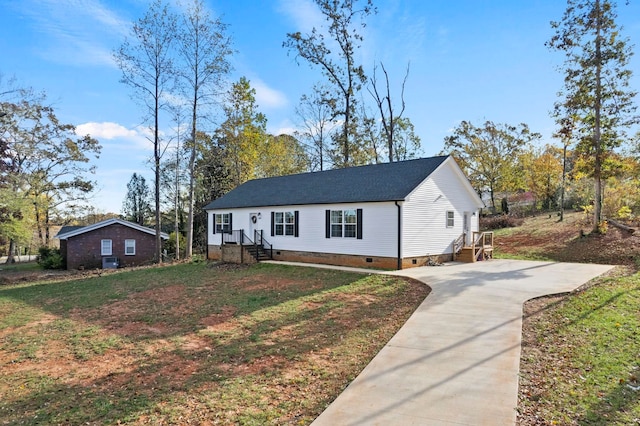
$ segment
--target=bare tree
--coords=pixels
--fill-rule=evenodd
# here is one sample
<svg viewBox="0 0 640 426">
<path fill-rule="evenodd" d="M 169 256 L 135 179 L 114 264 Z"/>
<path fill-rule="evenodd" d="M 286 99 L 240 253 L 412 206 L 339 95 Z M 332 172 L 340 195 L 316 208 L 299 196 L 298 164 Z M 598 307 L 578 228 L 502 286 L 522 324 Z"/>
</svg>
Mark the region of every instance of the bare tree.
<svg viewBox="0 0 640 426">
<path fill-rule="evenodd" d="M 195 166 L 198 153 L 196 138 L 197 133 L 201 131 L 199 123 L 203 108 L 209 106 L 222 93 L 223 77 L 229 73 L 231 69 L 229 57 L 233 52 L 230 39 L 226 34 L 227 26 L 219 20 L 211 17 L 202 0 L 191 0 L 188 9 L 183 16 L 178 37 L 181 62 L 179 74 L 185 86 L 185 95 L 188 100 L 191 118 L 191 137 L 188 143 L 189 155 L 188 170 L 189 188 L 188 196 L 189 210 L 187 224 L 186 258 L 191 257 L 193 244 L 193 231 L 195 196 Z"/>
<path fill-rule="evenodd" d="M 329 90 L 327 87 L 316 83 L 310 95 L 303 95 L 300 100 L 300 104 L 296 107 L 296 114 L 300 118 L 302 130 L 297 132 L 297 136 L 302 140 L 307 141 L 306 146 L 311 164 L 311 170 L 324 170 L 326 166 L 328 142 L 331 133 L 337 125 L 332 118 L 334 109 L 330 103 L 328 94 Z"/>
<path fill-rule="evenodd" d="M 394 162 L 394 157 L 395 145 L 394 136 L 396 124 L 403 114 L 405 110 L 405 106 L 404 94 L 406 82 L 409 74 L 410 65 L 408 63 L 402 85 L 400 95 L 401 106 L 399 113 L 395 114 L 392 99 L 388 72 L 381 61 L 380 65 L 383 71 L 385 78 L 385 84 L 386 93 L 381 94 L 378 88 L 377 73 L 377 66 L 374 66 L 371 84 L 368 90 L 375 102 L 381 118 L 381 123 L 387 145 L 389 162 Z"/>
<path fill-rule="evenodd" d="M 121 82 L 131 87 L 134 92 L 133 98 L 140 102 L 145 109 L 144 113 L 145 119 L 151 122 L 150 126 L 153 134 L 153 144 L 154 148 L 153 163 L 155 178 L 155 202 L 156 262 L 162 262 L 160 179 L 161 158 L 164 150 L 161 145 L 160 130 L 160 114 L 168 105 L 168 95 L 174 87 L 175 77 L 172 54 L 172 49 L 176 39 L 176 17 L 170 13 L 167 5 L 161 0 L 155 0 L 150 6 L 146 14 L 133 25 L 131 32 L 131 39 L 126 39 L 114 56 L 116 62 L 122 72 Z"/>
<path fill-rule="evenodd" d="M 314 66 L 318 66 L 329 81 L 334 86 L 341 101 L 335 103 L 334 117 L 342 117 L 342 133 L 335 139 L 341 155 L 339 165 L 345 167 L 353 164 L 354 152 L 357 148 L 353 140 L 355 132 L 356 101 L 358 93 L 366 81 L 366 76 L 362 66 L 356 64 L 356 51 L 363 39 L 362 35 L 356 31 L 357 19 L 361 20 L 359 24 L 361 28 L 365 27 L 364 19 L 369 15 L 376 12 L 371 0 L 360 1 L 356 0 L 314 0 L 329 24 L 327 31 L 331 43 L 337 44 L 337 54 L 333 54 L 334 49 L 325 42 L 325 35 L 314 27 L 309 34 L 295 33 L 288 33 L 283 46 L 295 52 L 296 56 L 304 59 Z"/>
</svg>

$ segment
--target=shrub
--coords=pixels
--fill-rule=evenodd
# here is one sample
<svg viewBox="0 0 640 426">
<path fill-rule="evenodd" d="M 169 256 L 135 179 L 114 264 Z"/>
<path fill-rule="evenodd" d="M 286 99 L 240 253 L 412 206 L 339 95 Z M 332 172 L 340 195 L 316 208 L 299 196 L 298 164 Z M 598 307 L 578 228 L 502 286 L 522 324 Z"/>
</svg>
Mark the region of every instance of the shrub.
<svg viewBox="0 0 640 426">
<path fill-rule="evenodd" d="M 497 216 L 486 217 L 480 218 L 480 230 L 490 230 L 521 226 L 525 219 L 514 217 L 510 215 L 495 215 Z"/>
<path fill-rule="evenodd" d="M 617 217 L 620 219 L 624 220 L 628 220 L 632 218 L 632 211 L 630 207 L 628 206 L 622 206 L 617 212 Z"/>
<path fill-rule="evenodd" d="M 63 269 L 64 263 L 62 256 L 59 249 L 47 247 L 39 247 L 39 253 L 37 263 L 45 269 Z"/>
</svg>

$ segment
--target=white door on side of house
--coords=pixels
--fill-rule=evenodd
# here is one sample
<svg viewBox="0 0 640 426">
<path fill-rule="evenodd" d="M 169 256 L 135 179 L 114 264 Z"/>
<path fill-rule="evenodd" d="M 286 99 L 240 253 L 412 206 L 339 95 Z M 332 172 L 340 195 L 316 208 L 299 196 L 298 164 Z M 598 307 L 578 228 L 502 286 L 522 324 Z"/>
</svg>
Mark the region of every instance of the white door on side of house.
<svg viewBox="0 0 640 426">
<path fill-rule="evenodd" d="M 465 245 L 468 246 L 471 244 L 472 236 L 470 231 L 471 227 L 470 220 L 470 216 L 469 212 L 464 212 L 463 217 L 463 231 L 465 235 Z"/>
</svg>

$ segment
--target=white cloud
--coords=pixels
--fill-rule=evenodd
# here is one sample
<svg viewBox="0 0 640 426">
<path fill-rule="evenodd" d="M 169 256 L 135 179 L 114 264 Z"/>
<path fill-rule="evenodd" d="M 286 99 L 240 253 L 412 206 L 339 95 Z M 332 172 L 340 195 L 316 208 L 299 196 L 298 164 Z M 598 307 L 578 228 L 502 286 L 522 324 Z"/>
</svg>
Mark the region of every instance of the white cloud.
<svg viewBox="0 0 640 426">
<path fill-rule="evenodd" d="M 41 38 L 42 42 L 39 47 L 41 53 L 48 61 L 77 65 L 104 65 L 115 66 L 112 59 L 111 50 L 116 40 L 121 41 L 128 32 L 130 24 L 104 5 L 100 0 L 27 0 L 20 3 L 20 10 L 33 22 L 33 26 L 36 31 L 42 34 Z"/>
<path fill-rule="evenodd" d="M 303 32 L 310 32 L 314 27 L 318 28 L 323 25 L 325 21 L 324 17 L 314 2 L 310 0 L 280 0 L 278 9 L 282 13 L 289 16 L 294 22 L 297 31 Z"/>
<path fill-rule="evenodd" d="M 88 134 L 96 138 L 112 140 L 116 138 L 137 137 L 139 136 L 138 131 L 129 129 L 119 124 L 111 122 L 104 122 L 100 123 L 94 122 L 89 122 L 76 126 L 76 135 L 84 135 Z"/>
<path fill-rule="evenodd" d="M 150 141 L 151 132 L 148 128 L 141 126 L 131 129 L 125 127 L 117 123 L 109 122 L 89 122 L 76 126 L 76 134 L 80 136 L 88 135 L 99 140 L 120 140 L 117 144 L 120 147 L 132 148 L 142 150 L 152 150 L 152 145 Z M 128 142 L 126 145 L 121 142 Z"/>
<path fill-rule="evenodd" d="M 259 107 L 268 108 L 282 108 L 287 106 L 289 102 L 286 96 L 283 92 L 277 90 L 270 87 L 265 83 L 259 79 L 255 78 L 251 80 L 251 86 L 256 90 L 256 101 Z"/>
</svg>

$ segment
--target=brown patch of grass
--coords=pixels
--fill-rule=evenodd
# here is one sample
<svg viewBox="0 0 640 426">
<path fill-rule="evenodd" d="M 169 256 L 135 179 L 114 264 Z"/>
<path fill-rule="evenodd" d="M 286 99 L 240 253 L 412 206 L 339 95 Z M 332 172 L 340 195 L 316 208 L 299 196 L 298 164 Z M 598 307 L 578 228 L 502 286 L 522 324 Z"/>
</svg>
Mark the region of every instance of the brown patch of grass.
<svg viewBox="0 0 640 426">
<path fill-rule="evenodd" d="M 120 423 L 133 424 L 306 424 L 313 420 L 350 382 L 406 320 L 428 293 L 425 285 L 398 277 L 370 276 L 337 271 L 268 265 L 250 267 L 209 267 L 201 264 L 135 271 L 75 281 L 0 288 L 0 378 L 0 418 L 11 423 L 88 424 Z"/>
</svg>

